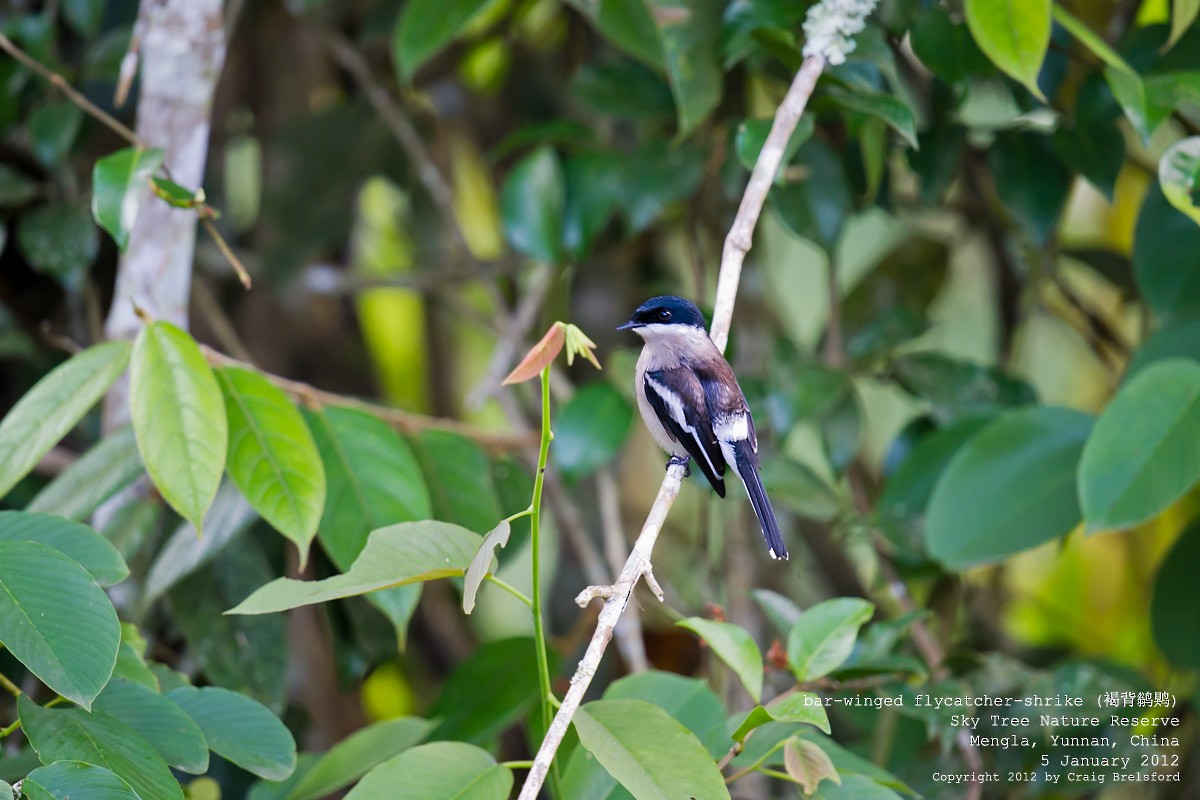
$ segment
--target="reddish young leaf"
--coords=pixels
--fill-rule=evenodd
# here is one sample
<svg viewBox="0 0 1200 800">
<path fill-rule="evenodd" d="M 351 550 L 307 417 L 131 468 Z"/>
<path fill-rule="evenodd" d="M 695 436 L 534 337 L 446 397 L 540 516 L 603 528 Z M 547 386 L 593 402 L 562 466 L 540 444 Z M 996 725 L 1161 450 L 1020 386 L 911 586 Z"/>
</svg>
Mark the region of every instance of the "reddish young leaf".
<svg viewBox="0 0 1200 800">
<path fill-rule="evenodd" d="M 537 344 L 533 346 L 516 368 L 503 380 L 502 385 L 507 385 L 523 382 L 536 376 L 551 363 L 561 350 L 565 339 L 565 332 L 563 326 L 559 323 L 555 323 Z"/>
</svg>

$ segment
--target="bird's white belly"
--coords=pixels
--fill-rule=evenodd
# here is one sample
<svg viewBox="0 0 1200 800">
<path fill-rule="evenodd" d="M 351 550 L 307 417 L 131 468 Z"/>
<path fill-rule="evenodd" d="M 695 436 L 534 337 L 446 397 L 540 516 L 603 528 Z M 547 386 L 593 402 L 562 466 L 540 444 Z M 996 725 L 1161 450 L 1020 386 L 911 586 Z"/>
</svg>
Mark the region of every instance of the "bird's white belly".
<svg viewBox="0 0 1200 800">
<path fill-rule="evenodd" d="M 687 455 L 687 451 L 678 440 L 671 435 L 662 424 L 647 398 L 644 377 L 648 361 L 647 352 L 648 348 L 644 348 L 638 362 L 635 380 L 635 395 L 638 407 L 645 424 L 654 439 L 664 450 L 673 455 Z"/>
</svg>

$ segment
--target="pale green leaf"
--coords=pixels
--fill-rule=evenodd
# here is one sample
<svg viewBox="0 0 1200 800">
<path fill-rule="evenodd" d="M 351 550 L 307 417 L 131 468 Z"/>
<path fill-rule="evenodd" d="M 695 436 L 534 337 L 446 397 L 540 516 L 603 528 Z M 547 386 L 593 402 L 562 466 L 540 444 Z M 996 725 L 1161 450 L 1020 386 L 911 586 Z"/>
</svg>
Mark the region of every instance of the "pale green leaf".
<svg viewBox="0 0 1200 800">
<path fill-rule="evenodd" d="M 463 595 L 463 613 L 470 614 L 474 607 L 478 590 L 485 578 L 492 571 L 496 549 L 506 547 L 511 533 L 511 523 L 505 518 L 485 536 L 465 572 Z"/>
<path fill-rule="evenodd" d="M 716 655 L 732 669 L 756 703 L 760 701 L 763 683 L 764 670 L 761 652 L 753 638 L 745 629 L 733 624 L 692 617 L 675 623 L 692 631 L 705 640 Z"/>
<path fill-rule="evenodd" d="M 1051 0 L 965 0 L 965 10 L 968 27 L 980 48 L 998 68 L 1024 85 L 1039 99 L 1045 99 L 1037 85 L 1037 78 L 1050 41 L 1051 27 Z"/>
</svg>

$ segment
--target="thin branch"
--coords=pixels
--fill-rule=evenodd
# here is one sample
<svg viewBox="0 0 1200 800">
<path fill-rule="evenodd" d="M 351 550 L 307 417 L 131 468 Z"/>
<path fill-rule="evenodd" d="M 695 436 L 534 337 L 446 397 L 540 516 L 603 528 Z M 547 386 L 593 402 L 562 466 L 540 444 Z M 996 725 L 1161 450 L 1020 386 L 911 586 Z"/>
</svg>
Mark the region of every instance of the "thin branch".
<svg viewBox="0 0 1200 800">
<path fill-rule="evenodd" d="M 605 468 L 596 475 L 597 496 L 601 520 L 605 553 L 613 574 L 619 573 L 627 545 L 621 520 L 618 486 L 610 468 Z M 645 646 L 640 610 L 636 603 L 621 616 L 615 631 L 618 649 L 628 669 L 635 674 L 651 669 Z"/>
<path fill-rule="evenodd" d="M 647 519 L 619 576 L 613 586 L 592 586 L 581 592 L 576 601 L 581 607 L 598 597 L 605 599 L 592 639 L 572 678 L 570 687 L 542 742 L 519 796 L 520 800 L 535 800 L 547 775 L 556 752 L 594 676 L 616 626 L 637 583 L 644 578 L 661 602 L 662 592 L 652 574 L 651 552 L 671 506 L 678 494 L 683 476 L 683 466 L 670 466 Z M 787 143 L 814 89 L 825 63 L 821 55 L 807 57 L 777 111 L 772 127 L 757 161 L 724 246 L 715 302 L 711 337 L 720 350 L 725 350 L 743 262 L 752 244 L 752 235 L 766 198 L 783 158 Z"/>
<path fill-rule="evenodd" d="M 539 442 L 538 437 L 532 435 L 491 432 L 453 419 L 427 416 L 317 389 L 306 383 L 285 378 L 266 372 L 252 365 L 225 355 L 205 345 L 200 347 L 209 363 L 215 366 L 230 366 L 250 370 L 260 374 L 295 400 L 316 406 L 327 405 L 339 405 L 354 408 L 376 416 L 406 434 L 415 434 L 428 429 L 446 430 L 471 439 L 489 450 L 500 452 L 536 448 Z"/>
</svg>

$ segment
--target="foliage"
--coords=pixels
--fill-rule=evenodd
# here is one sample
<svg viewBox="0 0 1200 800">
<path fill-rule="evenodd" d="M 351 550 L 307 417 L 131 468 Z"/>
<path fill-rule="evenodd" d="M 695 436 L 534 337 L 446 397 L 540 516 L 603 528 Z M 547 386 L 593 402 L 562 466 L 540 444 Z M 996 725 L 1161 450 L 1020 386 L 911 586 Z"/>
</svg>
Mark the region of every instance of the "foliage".
<svg viewBox="0 0 1200 800">
<path fill-rule="evenodd" d="M 760 560 L 744 497 L 717 503 L 698 480 L 686 483 L 652 558 L 667 604 L 634 597 L 610 654 L 552 766 L 547 797 L 728 797 L 760 775 L 771 792 L 822 798 L 959 797 L 932 776 L 983 769 L 1033 775 L 1021 797 L 1059 796 L 1060 756 L 1096 754 L 1055 744 L 1051 736 L 1111 736 L 1112 755 L 1163 754 L 1183 796 L 1196 794 L 1196 672 L 1200 667 L 1200 607 L 1191 581 L 1200 552 L 1200 204 L 1200 2 L 1093 4 L 1060 0 L 727 0 L 408 0 L 376 4 L 299 0 L 268 9 L 229 2 L 230 51 L 216 101 L 204 188 L 176 184 L 164 150 L 133 141 L 19 59 L 0 59 L 0 345 L 4 411 L 0 431 L 0 681 L 13 699 L 0 703 L 0 789 L 31 798 L 351 797 L 507 798 L 523 780 L 593 626 L 570 602 L 583 585 L 613 577 L 662 471 L 634 416 L 632 344 L 609 330 L 646 296 L 669 292 L 709 301 L 725 236 L 781 101 L 806 55 L 829 61 L 783 153 L 741 282 L 730 355 L 755 416 L 766 483 L 796 558 L 786 567 Z M 105 112 L 132 126 L 137 102 L 115 104 L 138 11 L 134 1 L 69 0 L 0 10 L 3 42 L 57 73 Z M 146 313 L 134 341 L 102 341 L 100 318 L 149 204 L 166 204 L 202 223 L 190 327 Z M 954 699 L 1059 697 L 1132 699 L 1120 713 L 1175 717 L 1180 743 L 1133 750 L 1129 725 L 1021 727 L 1031 746 L 963 745 L 1013 732 L 1014 708 L 965 733 Z"/>
</svg>

